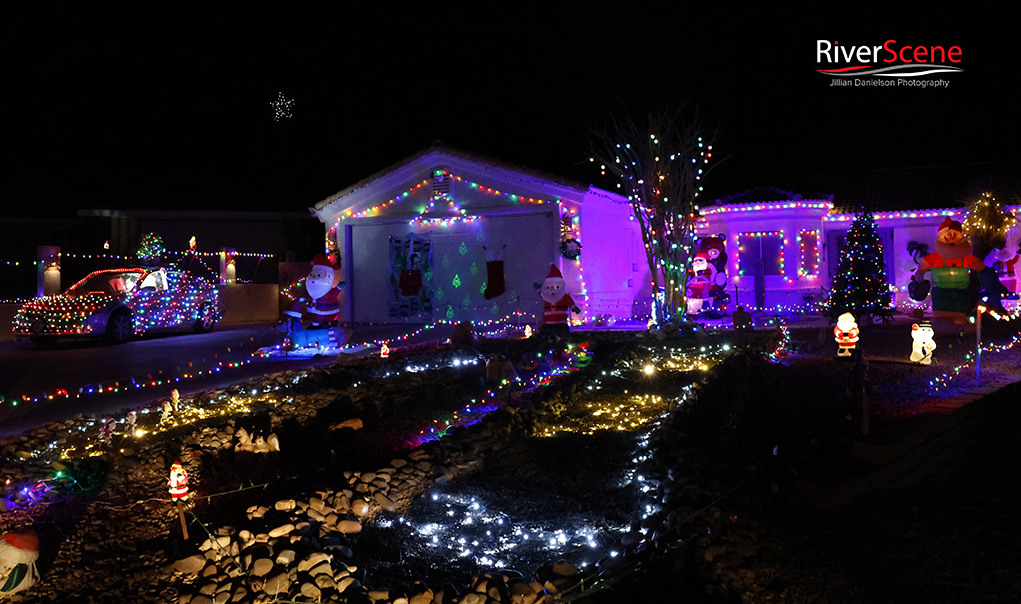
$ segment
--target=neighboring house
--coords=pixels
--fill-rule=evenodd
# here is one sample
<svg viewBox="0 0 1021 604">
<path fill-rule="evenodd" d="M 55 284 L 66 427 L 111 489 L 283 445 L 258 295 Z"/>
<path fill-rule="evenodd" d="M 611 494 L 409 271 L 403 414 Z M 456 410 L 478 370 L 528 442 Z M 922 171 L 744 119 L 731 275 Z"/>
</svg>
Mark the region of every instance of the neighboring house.
<svg viewBox="0 0 1021 604">
<path fill-rule="evenodd" d="M 470 320 L 477 323 L 513 318 L 520 312 L 529 323 L 542 313 L 542 301 L 532 284 L 543 283 L 553 263 L 562 272 L 568 292 L 583 311 L 576 319 L 590 319 L 601 313 L 630 319 L 635 301 L 650 297 L 649 275 L 641 235 L 626 199 L 610 192 L 441 146 L 432 146 L 325 199 L 309 209 L 326 225 L 328 245 L 336 245 L 346 285 L 341 297 L 341 320 L 357 322 L 431 322 L 437 320 Z M 579 241 L 582 247 L 578 258 L 572 258 Z"/>
<path fill-rule="evenodd" d="M 999 191 L 1001 205 L 1021 219 L 1016 172 L 997 166 L 1007 179 L 976 178 L 966 170 L 939 167 L 824 176 L 804 180 L 811 190 L 829 190 L 829 195 L 803 195 L 777 188 L 754 188 L 718 200 L 712 205 L 702 207 L 697 232 L 700 236 L 724 235 L 728 257 L 729 292 L 745 307 L 754 307 L 756 259 L 761 259 L 765 279 L 766 309 L 792 309 L 823 300 L 837 269 L 844 238 L 857 211 L 872 211 L 883 243 L 888 278 L 896 293 L 896 303 L 902 307 L 914 305 L 907 293 L 907 284 L 916 265 L 908 249 L 909 241 L 924 244 L 933 252 L 937 226 L 947 217 L 963 222 L 967 214 L 966 204 L 985 190 Z M 1021 235 L 1018 229 L 1009 236 L 1007 249 L 997 258 L 995 252 L 986 260 L 987 264 L 1015 255 Z"/>
</svg>

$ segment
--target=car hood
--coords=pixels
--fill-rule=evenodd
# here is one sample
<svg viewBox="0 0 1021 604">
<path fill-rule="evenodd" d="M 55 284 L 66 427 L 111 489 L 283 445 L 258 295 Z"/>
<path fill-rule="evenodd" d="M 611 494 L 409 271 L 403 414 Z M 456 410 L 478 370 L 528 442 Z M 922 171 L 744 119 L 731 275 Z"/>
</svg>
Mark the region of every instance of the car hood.
<svg viewBox="0 0 1021 604">
<path fill-rule="evenodd" d="M 23 306 L 20 313 L 36 315 L 55 313 L 62 315 L 67 314 L 77 314 L 85 316 L 102 309 L 112 302 L 120 298 L 120 295 L 96 292 L 91 292 L 80 295 L 72 295 L 62 294 L 35 299 L 28 302 Z"/>
</svg>

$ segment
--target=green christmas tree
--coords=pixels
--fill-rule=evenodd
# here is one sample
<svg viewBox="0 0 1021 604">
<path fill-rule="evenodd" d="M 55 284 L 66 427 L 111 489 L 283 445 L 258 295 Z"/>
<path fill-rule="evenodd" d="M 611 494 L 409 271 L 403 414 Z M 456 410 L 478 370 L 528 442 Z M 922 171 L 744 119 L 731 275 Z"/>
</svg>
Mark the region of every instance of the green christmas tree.
<svg viewBox="0 0 1021 604">
<path fill-rule="evenodd" d="M 857 214 L 848 232 L 826 306 L 826 315 L 833 320 L 848 311 L 858 319 L 868 314 L 886 321 L 892 312 L 890 308 L 891 296 L 883 254 L 883 243 L 877 232 L 873 216 L 868 211 Z"/>
<path fill-rule="evenodd" d="M 142 264 L 158 264 L 162 256 L 166 253 L 166 249 L 164 245 L 161 236 L 157 233 L 151 232 L 145 234 L 142 239 L 139 249 L 138 247 L 137 256 Z"/>
</svg>

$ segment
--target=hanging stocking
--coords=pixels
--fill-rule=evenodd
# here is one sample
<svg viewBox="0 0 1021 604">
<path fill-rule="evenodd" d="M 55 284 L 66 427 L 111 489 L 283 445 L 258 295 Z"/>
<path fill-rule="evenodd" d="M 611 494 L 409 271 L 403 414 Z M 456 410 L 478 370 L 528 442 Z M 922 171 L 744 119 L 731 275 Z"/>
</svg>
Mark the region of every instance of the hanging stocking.
<svg viewBox="0 0 1021 604">
<path fill-rule="evenodd" d="M 500 254 L 498 260 L 488 260 L 488 250 L 487 253 L 487 284 L 484 296 L 486 300 L 490 300 L 503 294 L 506 290 L 504 275 L 504 263 L 502 259 L 503 248 L 501 248 Z"/>
</svg>

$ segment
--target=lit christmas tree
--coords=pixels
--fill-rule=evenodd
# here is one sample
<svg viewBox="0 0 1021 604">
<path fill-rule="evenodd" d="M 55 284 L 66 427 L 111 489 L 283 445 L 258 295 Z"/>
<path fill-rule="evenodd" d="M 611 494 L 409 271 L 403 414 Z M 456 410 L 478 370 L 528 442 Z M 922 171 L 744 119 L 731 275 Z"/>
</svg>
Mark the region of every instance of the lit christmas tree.
<svg viewBox="0 0 1021 604">
<path fill-rule="evenodd" d="M 137 256 L 142 264 L 159 264 L 161 256 L 165 254 L 166 250 L 161 237 L 158 233 L 147 233 L 142 237 L 141 245 L 137 252 Z"/>
<path fill-rule="evenodd" d="M 857 215 L 848 232 L 838 267 L 826 305 L 826 314 L 833 320 L 848 311 L 858 319 L 865 315 L 877 316 L 886 320 L 892 312 L 890 306 L 892 294 L 889 287 L 881 239 L 877 233 L 872 213 L 864 212 Z"/>
</svg>

